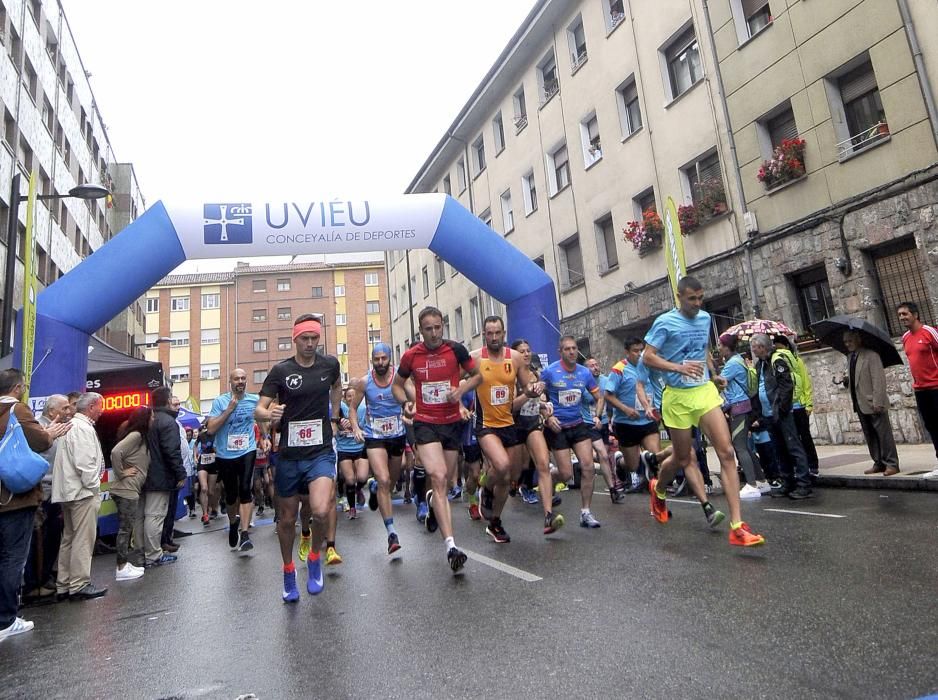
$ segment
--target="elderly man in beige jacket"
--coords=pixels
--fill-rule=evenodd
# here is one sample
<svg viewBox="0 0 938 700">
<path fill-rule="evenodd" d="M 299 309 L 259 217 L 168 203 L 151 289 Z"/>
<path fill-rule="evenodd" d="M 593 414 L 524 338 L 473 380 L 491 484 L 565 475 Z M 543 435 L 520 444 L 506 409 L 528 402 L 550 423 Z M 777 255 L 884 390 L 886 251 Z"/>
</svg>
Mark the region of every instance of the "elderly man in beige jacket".
<svg viewBox="0 0 938 700">
<path fill-rule="evenodd" d="M 103 412 L 103 400 L 100 394 L 89 392 L 78 398 L 77 413 L 72 421 L 72 428 L 60 442 L 57 448 L 53 471 L 52 502 L 63 504 L 64 530 L 58 558 L 57 596 L 61 599 L 84 600 L 103 596 L 108 589 L 96 587 L 91 581 L 91 569 L 99 506 L 100 477 L 104 468 L 103 452 L 93 424 Z"/>
</svg>

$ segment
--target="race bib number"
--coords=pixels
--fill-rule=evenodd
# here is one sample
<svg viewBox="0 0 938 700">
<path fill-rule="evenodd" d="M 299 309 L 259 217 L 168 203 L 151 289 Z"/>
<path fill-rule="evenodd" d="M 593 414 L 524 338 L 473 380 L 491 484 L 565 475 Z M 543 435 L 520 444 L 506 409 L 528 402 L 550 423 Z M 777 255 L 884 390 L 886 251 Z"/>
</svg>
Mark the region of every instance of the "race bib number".
<svg viewBox="0 0 938 700">
<path fill-rule="evenodd" d="M 249 447 L 250 437 L 248 434 L 229 434 L 227 440 L 227 451 L 244 451 Z"/>
<path fill-rule="evenodd" d="M 323 438 L 322 419 L 315 420 L 289 422 L 288 443 L 288 447 L 302 447 L 319 446 L 323 444 Z"/>
<path fill-rule="evenodd" d="M 216 460 L 216 455 L 213 451 L 212 453 L 203 453 L 200 457 L 200 463 L 204 465 L 214 464 Z"/>
<path fill-rule="evenodd" d="M 527 417 L 533 417 L 539 415 L 539 408 L 540 400 L 535 398 L 531 398 L 524 403 L 520 411 L 520 415 Z"/>
<path fill-rule="evenodd" d="M 579 405 L 581 398 L 581 392 L 578 388 L 574 390 L 562 390 L 558 392 L 559 404 L 563 407 L 571 407 Z"/>
<path fill-rule="evenodd" d="M 506 405 L 509 401 L 509 387 L 502 385 L 496 385 L 491 387 L 490 394 L 490 402 L 492 406 Z"/>
<path fill-rule="evenodd" d="M 386 437 L 398 435 L 401 431 L 401 421 L 400 416 L 390 416 L 388 417 L 378 417 L 372 418 L 371 425 L 372 431 L 376 437 Z"/>
<path fill-rule="evenodd" d="M 681 375 L 683 385 L 688 387 L 699 386 L 706 384 L 708 380 L 705 377 L 706 372 L 704 372 L 702 376 L 696 378 L 684 375 Z M 685 360 L 681 363 L 685 366 L 696 361 Z"/>
<path fill-rule="evenodd" d="M 437 405 L 444 404 L 448 402 L 447 396 L 451 390 L 451 384 L 447 381 L 439 381 L 437 382 L 426 382 L 421 385 L 421 395 L 423 403 L 429 405 Z"/>
</svg>

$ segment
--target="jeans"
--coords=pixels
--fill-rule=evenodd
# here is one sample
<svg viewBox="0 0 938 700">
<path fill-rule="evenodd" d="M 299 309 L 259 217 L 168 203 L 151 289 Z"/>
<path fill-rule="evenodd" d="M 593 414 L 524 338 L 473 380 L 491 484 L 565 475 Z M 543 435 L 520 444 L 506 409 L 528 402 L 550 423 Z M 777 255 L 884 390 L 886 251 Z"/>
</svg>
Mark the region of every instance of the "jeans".
<svg viewBox="0 0 938 700">
<path fill-rule="evenodd" d="M 169 492 L 169 501 L 167 504 L 166 516 L 163 522 L 161 537 L 161 544 L 173 544 L 174 527 L 178 502 L 179 489 Z"/>
<path fill-rule="evenodd" d="M 18 596 L 32 532 L 36 508 L 32 507 L 0 513 L 0 629 L 8 627 L 15 621 L 18 605 Z"/>
<path fill-rule="evenodd" d="M 129 561 L 136 566 L 142 566 L 144 562 L 143 555 L 143 533 L 134 531 L 135 525 L 138 519 L 138 512 L 140 505 L 140 499 L 130 499 L 114 495 L 112 499 L 117 509 L 119 524 L 116 539 L 116 560 L 117 568 L 121 568 Z M 134 546 L 132 550 L 130 547 L 130 542 L 133 533 Z"/>
<path fill-rule="evenodd" d="M 41 586 L 48 585 L 53 588 L 55 580 L 54 571 L 56 564 L 64 526 L 61 504 L 46 500 L 41 505 L 44 515 L 43 524 L 33 537 L 24 573 L 24 587 L 27 592 L 33 591 Z"/>
<path fill-rule="evenodd" d="M 801 442 L 805 452 L 811 474 L 818 475 L 819 463 L 816 448 L 811 433 L 809 416 L 805 408 L 794 408 L 792 413 L 794 418 L 795 425 Z"/>
<path fill-rule="evenodd" d="M 790 490 L 796 487 L 810 489 L 811 485 L 808 461 L 800 439 L 793 415 L 789 413 L 783 416 L 772 418 L 768 427 L 779 458 L 781 475 L 785 483 L 785 488 Z"/>
</svg>

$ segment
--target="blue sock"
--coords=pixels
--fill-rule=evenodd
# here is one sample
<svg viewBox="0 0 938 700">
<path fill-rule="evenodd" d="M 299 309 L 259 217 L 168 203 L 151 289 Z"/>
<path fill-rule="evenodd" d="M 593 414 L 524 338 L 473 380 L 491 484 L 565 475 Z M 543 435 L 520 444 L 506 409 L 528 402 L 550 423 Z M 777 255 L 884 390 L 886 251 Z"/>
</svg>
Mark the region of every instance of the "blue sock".
<svg viewBox="0 0 938 700">
<path fill-rule="evenodd" d="M 387 530 L 387 534 L 397 534 L 393 524 L 393 517 L 391 517 L 384 519 L 384 524 Z"/>
</svg>

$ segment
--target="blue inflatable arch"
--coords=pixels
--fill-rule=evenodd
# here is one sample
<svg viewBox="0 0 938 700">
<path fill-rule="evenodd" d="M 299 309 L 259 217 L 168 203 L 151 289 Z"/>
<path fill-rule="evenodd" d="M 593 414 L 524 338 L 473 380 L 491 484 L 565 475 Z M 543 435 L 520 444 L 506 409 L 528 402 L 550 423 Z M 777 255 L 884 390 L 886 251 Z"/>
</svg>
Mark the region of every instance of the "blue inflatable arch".
<svg viewBox="0 0 938 700">
<path fill-rule="evenodd" d="M 526 337 L 536 352 L 552 353 L 557 344 L 559 321 L 553 280 L 537 265 L 452 198 L 441 194 L 416 194 L 389 200 L 311 201 L 205 203 L 192 207 L 174 207 L 159 201 L 113 239 L 39 295 L 31 396 L 38 397 L 85 388 L 88 338 L 185 260 L 192 259 L 355 252 L 428 247 L 478 286 L 506 305 L 510 338 Z"/>
</svg>

